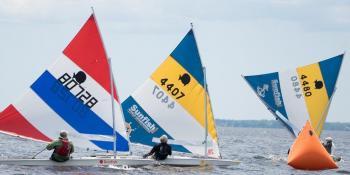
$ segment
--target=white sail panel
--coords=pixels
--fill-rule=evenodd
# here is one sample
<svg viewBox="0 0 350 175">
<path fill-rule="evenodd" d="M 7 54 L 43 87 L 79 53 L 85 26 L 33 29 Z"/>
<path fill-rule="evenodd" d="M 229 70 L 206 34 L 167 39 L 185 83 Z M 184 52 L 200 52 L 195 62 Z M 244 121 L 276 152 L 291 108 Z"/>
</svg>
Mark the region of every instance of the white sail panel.
<svg viewBox="0 0 350 175">
<path fill-rule="evenodd" d="M 281 91 L 283 95 L 283 98 L 284 104 L 288 118 L 289 121 L 294 124 L 294 125 L 297 129 L 297 131 L 293 131 L 297 133 L 303 128 L 303 127 L 308 119 L 308 114 L 306 106 L 304 99 L 304 97 L 302 94 L 302 90 L 300 87 L 298 79 L 298 75 L 296 71 L 292 70 L 293 71 L 285 71 L 279 72 L 280 79 L 281 83 Z"/>
<path fill-rule="evenodd" d="M 132 94 L 132 96 L 144 110 L 146 112 L 163 128 L 166 128 L 167 133 L 172 136 L 176 140 L 170 140 L 169 143 L 180 145 L 182 145 L 191 152 L 195 154 L 201 155 L 204 151 L 203 142 L 203 134 L 205 131 L 203 127 L 179 104 L 175 103 L 173 108 L 170 108 L 161 101 L 156 97 L 163 98 L 172 98 L 170 97 L 165 97 L 168 96 L 152 79 L 148 79 L 141 87 Z M 217 148 L 213 147 L 214 143 L 208 148 L 216 151 L 213 152 L 218 152 Z M 159 141 L 159 139 L 155 139 L 154 141 Z M 213 140 L 211 137 L 209 140 Z M 181 129 L 178 127 L 181 126 Z"/>
</svg>

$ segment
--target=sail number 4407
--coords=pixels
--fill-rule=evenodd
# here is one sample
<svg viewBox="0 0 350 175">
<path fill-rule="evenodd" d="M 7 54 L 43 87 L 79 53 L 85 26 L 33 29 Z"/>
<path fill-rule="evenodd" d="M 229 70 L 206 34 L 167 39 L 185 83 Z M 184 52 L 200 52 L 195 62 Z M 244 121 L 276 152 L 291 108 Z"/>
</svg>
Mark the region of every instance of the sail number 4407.
<svg viewBox="0 0 350 175">
<path fill-rule="evenodd" d="M 168 79 L 169 78 L 164 78 L 160 80 L 160 82 L 162 86 L 166 86 L 168 92 L 177 99 L 180 99 L 185 96 L 185 92 L 184 94 L 183 92 L 178 89 L 180 88 L 174 87 L 176 86 L 172 83 L 168 83 L 167 85 Z"/>
<path fill-rule="evenodd" d="M 171 109 L 173 109 L 175 106 L 175 101 L 173 101 L 171 97 L 168 96 L 166 92 L 162 91 L 164 90 L 156 85 L 155 84 L 152 94 L 163 103 L 167 104 L 167 107 Z M 160 81 L 161 86 L 165 86 L 170 95 L 177 99 L 181 99 L 181 98 L 185 97 L 185 93 L 184 93 L 178 89 L 180 88 L 175 87 L 175 84 L 171 83 L 168 82 L 168 78 L 162 78 Z"/>
</svg>

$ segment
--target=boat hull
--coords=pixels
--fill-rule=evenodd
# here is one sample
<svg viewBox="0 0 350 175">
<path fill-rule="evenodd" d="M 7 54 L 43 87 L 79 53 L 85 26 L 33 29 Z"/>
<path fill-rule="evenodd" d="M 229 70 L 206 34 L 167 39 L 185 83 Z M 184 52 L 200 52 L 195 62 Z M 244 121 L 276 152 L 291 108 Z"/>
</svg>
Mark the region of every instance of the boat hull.
<svg viewBox="0 0 350 175">
<path fill-rule="evenodd" d="M 179 157 L 171 157 L 165 160 L 159 161 L 152 159 L 145 159 L 138 157 L 116 157 L 115 159 L 112 157 L 107 157 L 103 158 L 99 157 L 85 157 L 81 158 L 74 158 L 68 161 L 64 162 L 56 162 L 46 159 L 16 159 L 0 160 L 0 164 L 7 165 L 11 165 L 34 166 L 125 166 L 125 165 L 133 167 L 151 165 L 156 165 L 179 166 L 228 166 L 237 165 L 241 162 L 232 160 L 224 159 L 207 159 L 201 158 Z"/>
</svg>

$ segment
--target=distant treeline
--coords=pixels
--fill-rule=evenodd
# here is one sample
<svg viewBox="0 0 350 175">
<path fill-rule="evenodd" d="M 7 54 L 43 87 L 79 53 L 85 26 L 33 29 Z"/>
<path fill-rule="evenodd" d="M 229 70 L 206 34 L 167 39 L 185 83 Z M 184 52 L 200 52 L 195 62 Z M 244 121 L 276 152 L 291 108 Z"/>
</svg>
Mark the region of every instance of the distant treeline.
<svg viewBox="0 0 350 175">
<path fill-rule="evenodd" d="M 276 120 L 232 120 L 220 119 L 216 119 L 216 123 L 218 126 L 235 127 L 239 127 L 258 128 L 282 128 L 283 126 Z M 324 128 L 326 130 L 335 130 L 346 131 L 350 131 L 350 123 L 330 122 L 326 122 Z"/>
</svg>

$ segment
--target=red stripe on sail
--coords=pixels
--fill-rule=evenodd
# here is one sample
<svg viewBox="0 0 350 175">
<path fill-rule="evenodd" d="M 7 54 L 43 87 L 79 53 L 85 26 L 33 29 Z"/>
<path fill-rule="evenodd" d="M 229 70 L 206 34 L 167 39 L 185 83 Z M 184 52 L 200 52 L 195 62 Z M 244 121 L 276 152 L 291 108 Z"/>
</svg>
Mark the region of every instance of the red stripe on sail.
<svg viewBox="0 0 350 175">
<path fill-rule="evenodd" d="M 110 80 L 109 65 L 107 60 L 107 56 L 96 22 L 94 15 L 91 15 L 87 21 L 80 30 L 77 34 L 65 49 L 63 53 L 88 74 L 103 87 L 106 91 L 110 93 Z M 116 89 L 114 85 L 114 97 L 119 103 L 119 100 L 116 94 Z"/>
<path fill-rule="evenodd" d="M 0 114 L 0 130 L 7 133 L 17 135 L 42 141 L 49 142 L 52 140 L 46 136 L 37 129 L 23 117 L 15 107 L 11 104 Z"/>
</svg>

